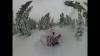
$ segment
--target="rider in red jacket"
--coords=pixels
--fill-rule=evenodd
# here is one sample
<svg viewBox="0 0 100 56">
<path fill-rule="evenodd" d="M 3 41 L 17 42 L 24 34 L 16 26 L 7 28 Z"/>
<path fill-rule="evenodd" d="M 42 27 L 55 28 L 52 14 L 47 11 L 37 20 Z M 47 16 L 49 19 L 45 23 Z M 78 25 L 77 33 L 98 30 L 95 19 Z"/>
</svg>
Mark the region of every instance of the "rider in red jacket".
<svg viewBox="0 0 100 56">
<path fill-rule="evenodd" d="M 47 39 L 47 46 L 54 46 L 58 44 L 59 44 L 59 40 L 61 36 L 61 34 L 60 34 L 57 36 L 55 36 L 55 32 L 52 32 L 52 35 L 48 36 Z"/>
<path fill-rule="evenodd" d="M 52 32 L 52 35 L 49 35 L 47 38 L 47 46 L 52 46 L 53 39 L 55 38 L 55 32 Z"/>
<path fill-rule="evenodd" d="M 53 41 L 52 46 L 55 46 L 59 44 L 59 39 L 61 38 L 61 34 L 59 34 L 59 35 L 55 37 L 52 41 L 52 43 Z"/>
</svg>

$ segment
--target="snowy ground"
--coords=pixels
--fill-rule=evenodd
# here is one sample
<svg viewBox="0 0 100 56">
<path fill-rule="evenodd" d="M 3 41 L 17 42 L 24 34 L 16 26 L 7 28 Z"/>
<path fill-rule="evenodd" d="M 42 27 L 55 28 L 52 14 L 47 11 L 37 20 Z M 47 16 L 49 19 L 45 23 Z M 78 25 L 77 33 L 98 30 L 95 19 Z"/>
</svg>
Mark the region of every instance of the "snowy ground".
<svg viewBox="0 0 100 56">
<path fill-rule="evenodd" d="M 43 46 L 40 41 L 40 39 L 42 35 L 47 33 L 48 32 L 44 31 L 40 30 L 42 31 L 34 30 L 31 36 L 26 39 L 23 38 L 25 37 L 17 37 L 17 35 L 15 36 L 13 36 L 13 56 L 87 56 L 87 33 L 85 32 L 83 36 L 80 41 L 75 40 L 75 37 L 73 37 L 73 33 L 69 27 L 66 27 L 62 28 L 56 27 L 55 30 L 57 33 L 61 33 L 63 37 L 63 41 L 59 46 L 54 48 Z"/>
</svg>

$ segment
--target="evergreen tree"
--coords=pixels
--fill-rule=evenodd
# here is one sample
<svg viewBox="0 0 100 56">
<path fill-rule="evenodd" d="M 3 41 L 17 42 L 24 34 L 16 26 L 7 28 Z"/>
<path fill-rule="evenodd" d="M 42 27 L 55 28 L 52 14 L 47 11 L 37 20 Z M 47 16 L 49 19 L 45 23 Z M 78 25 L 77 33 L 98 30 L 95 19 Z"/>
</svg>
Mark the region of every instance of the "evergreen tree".
<svg viewBox="0 0 100 56">
<path fill-rule="evenodd" d="M 79 37 L 82 37 L 84 32 L 82 29 L 82 28 L 79 27 L 75 30 L 77 30 L 75 34 L 76 40 L 80 40 L 81 38 Z"/>
<path fill-rule="evenodd" d="M 84 21 L 82 16 L 79 12 L 78 15 L 78 26 L 83 26 L 84 25 Z"/>
<path fill-rule="evenodd" d="M 60 24 L 63 24 L 64 22 L 64 13 L 61 13 L 60 16 Z"/>
<path fill-rule="evenodd" d="M 75 36 L 77 37 L 77 40 L 80 39 L 81 36 L 83 35 L 83 32 L 84 32 L 84 19 L 82 18 L 85 17 L 86 21 L 87 21 L 87 10 L 79 2 L 74 2 L 74 1 L 66 1 L 64 2 L 65 5 L 69 6 L 75 9 L 77 9 L 78 10 L 78 19 L 73 20 L 69 19 L 70 17 L 66 16 L 67 19 L 67 22 L 68 24 L 72 24 L 73 27 L 74 29 L 74 25 L 76 29 L 76 33 L 75 33 Z M 85 5 L 87 5 L 87 3 L 84 3 Z M 82 12 L 83 12 L 83 13 Z M 83 15 L 82 15 L 83 14 Z M 83 16 L 83 17 L 82 17 Z"/>
<path fill-rule="evenodd" d="M 84 24 L 83 19 L 81 14 L 79 12 L 77 22 L 77 27 L 75 35 L 76 38 L 77 36 L 77 40 L 80 39 L 81 35 L 82 36 L 84 32 Z"/>
<path fill-rule="evenodd" d="M 78 10 L 80 13 L 82 10 L 86 10 L 85 9 L 79 2 L 69 1 L 65 1 L 64 4 L 68 6 L 73 7 L 73 8 Z"/>
<path fill-rule="evenodd" d="M 44 29 L 49 29 L 50 25 L 50 19 L 49 12 L 44 16 L 43 16 L 39 22 L 39 27 L 40 31 L 42 29 L 46 30 Z"/>
<path fill-rule="evenodd" d="M 85 19 L 85 24 L 87 27 L 88 23 L 88 12 L 86 10 L 84 13 L 83 11 L 83 16 Z"/>
<path fill-rule="evenodd" d="M 67 24 L 67 20 L 64 16 L 64 13 L 61 13 L 60 16 L 60 20 L 59 24 L 62 26 L 65 26 Z"/>
<path fill-rule="evenodd" d="M 30 7 L 26 9 L 26 10 L 23 14 L 22 18 L 25 20 L 29 20 L 29 14 L 33 7 L 34 6 L 30 6 Z"/>
<path fill-rule="evenodd" d="M 65 18 L 63 13 L 61 14 L 60 15 L 60 20 L 59 24 L 62 26 L 71 25 L 72 24 L 72 20 L 70 16 L 66 15 L 66 16 Z"/>
<path fill-rule="evenodd" d="M 67 14 L 66 16 L 66 23 L 67 25 L 71 25 L 72 21 L 71 16 L 70 18 Z"/>
<path fill-rule="evenodd" d="M 87 27 L 88 23 L 88 6 L 87 2 L 84 2 L 85 6 L 86 4 L 87 10 L 83 12 L 83 16 L 85 19 L 85 24 Z"/>
<path fill-rule="evenodd" d="M 29 20 L 29 24 L 31 29 L 36 29 L 36 21 L 30 18 Z"/>
<path fill-rule="evenodd" d="M 18 11 L 16 16 L 17 16 L 15 20 L 16 21 L 17 29 L 18 32 L 22 34 L 20 35 L 30 35 L 31 33 L 31 28 L 29 22 L 29 12 L 31 11 L 32 7 L 33 6 L 29 7 L 29 5 L 30 5 L 32 1 L 29 1 L 27 2 L 21 6 L 20 10 Z"/>
<path fill-rule="evenodd" d="M 22 5 L 20 9 L 16 14 L 17 18 L 16 16 L 16 21 L 19 21 L 22 16 L 28 7 L 32 2 L 33 1 L 30 1 L 26 2 L 26 3 Z"/>
</svg>

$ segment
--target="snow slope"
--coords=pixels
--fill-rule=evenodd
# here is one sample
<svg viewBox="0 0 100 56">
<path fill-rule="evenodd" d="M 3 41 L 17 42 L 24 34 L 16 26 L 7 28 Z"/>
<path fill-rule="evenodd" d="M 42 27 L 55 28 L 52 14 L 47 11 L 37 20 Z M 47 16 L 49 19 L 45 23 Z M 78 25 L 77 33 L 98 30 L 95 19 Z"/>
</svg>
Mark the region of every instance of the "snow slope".
<svg viewBox="0 0 100 56">
<path fill-rule="evenodd" d="M 51 48 L 53 47 L 47 47 L 42 45 L 40 41 L 40 39 L 43 37 L 41 36 L 47 33 L 46 31 L 43 31 L 41 30 L 42 31 L 34 30 L 31 36 L 27 38 L 24 39 L 24 37 L 19 37 L 16 35 L 17 36 L 13 36 L 13 56 L 87 56 L 87 35 L 86 31 L 82 38 L 81 39 L 80 41 L 75 40 L 75 37 L 73 37 L 73 33 L 70 28 L 71 27 L 58 28 L 60 27 L 55 27 L 55 31 L 58 33 L 61 33 L 63 37 L 63 42 L 61 42 L 61 44 L 57 47 Z"/>
</svg>

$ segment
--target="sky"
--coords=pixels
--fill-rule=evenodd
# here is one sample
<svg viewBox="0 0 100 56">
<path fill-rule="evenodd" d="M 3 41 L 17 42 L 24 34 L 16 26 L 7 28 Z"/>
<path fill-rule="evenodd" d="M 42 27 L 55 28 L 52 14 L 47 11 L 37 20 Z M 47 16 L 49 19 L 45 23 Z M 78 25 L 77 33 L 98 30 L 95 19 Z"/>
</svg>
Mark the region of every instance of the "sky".
<svg viewBox="0 0 100 56">
<path fill-rule="evenodd" d="M 46 13 L 50 12 L 50 17 L 55 19 L 53 20 L 56 22 L 59 20 L 60 16 L 59 15 L 63 12 L 66 16 L 66 14 L 72 17 L 73 18 L 77 18 L 77 12 L 74 8 L 73 10 L 72 8 L 65 5 L 64 4 L 65 1 L 69 1 L 67 0 L 33 0 L 33 1 L 30 5 L 30 6 L 34 6 L 33 7 L 30 13 L 30 17 L 31 17 L 37 21 L 40 19 L 42 19 L 40 18 L 46 14 Z M 28 1 L 31 1 L 29 0 L 13 0 L 13 17 L 15 20 L 16 16 L 16 12 L 19 10 L 20 6 Z M 74 0 L 77 1 L 79 1 L 82 2 L 87 0 Z"/>
</svg>

